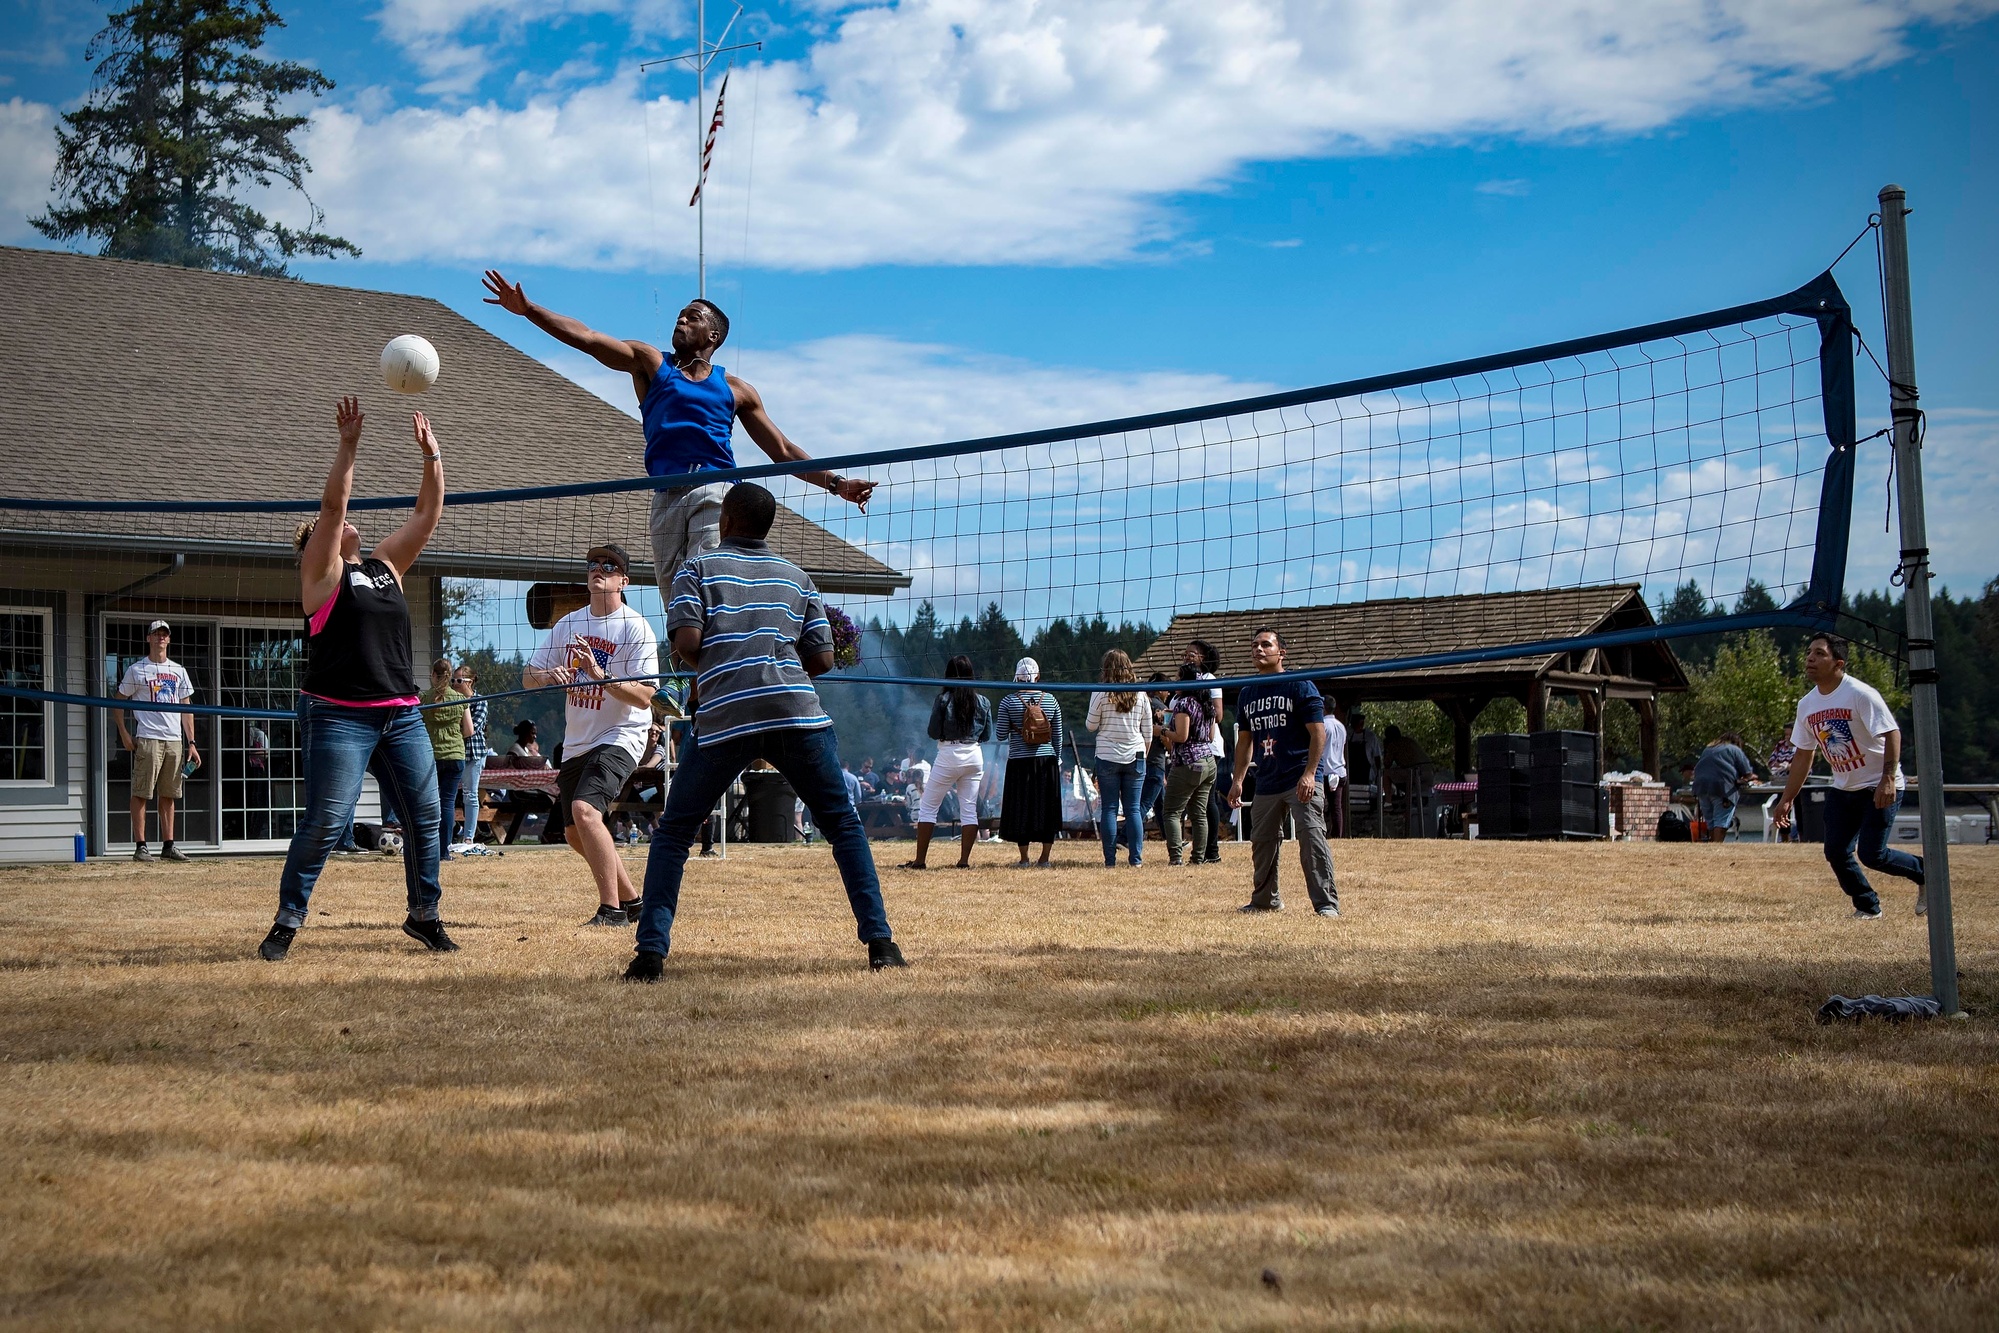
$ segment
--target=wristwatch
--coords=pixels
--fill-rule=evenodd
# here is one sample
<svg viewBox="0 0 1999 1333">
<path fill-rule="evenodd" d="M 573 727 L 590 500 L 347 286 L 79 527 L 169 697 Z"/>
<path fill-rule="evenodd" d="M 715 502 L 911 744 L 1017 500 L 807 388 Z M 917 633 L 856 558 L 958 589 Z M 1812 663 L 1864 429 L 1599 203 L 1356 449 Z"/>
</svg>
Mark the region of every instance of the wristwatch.
<svg viewBox="0 0 1999 1333">
<path fill-rule="evenodd" d="M 840 487 L 846 479 L 838 473 L 829 473 L 829 480 L 825 487 L 828 492 L 837 494 Z"/>
</svg>

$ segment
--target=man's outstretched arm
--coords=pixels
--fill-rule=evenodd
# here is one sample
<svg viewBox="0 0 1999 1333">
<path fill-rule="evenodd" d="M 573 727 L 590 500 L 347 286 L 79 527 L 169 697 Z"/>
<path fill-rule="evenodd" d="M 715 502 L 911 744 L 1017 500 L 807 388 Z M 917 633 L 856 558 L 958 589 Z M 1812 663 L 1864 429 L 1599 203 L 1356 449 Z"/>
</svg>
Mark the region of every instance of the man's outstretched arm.
<svg viewBox="0 0 1999 1333">
<path fill-rule="evenodd" d="M 735 397 L 737 415 L 748 434 L 774 462 L 806 460 L 811 457 L 783 433 L 771 419 L 756 388 L 730 375 L 729 385 Z M 832 472 L 820 470 L 798 473 L 801 478 L 859 506 L 863 511 L 877 485 L 874 481 L 851 477 L 839 478 Z"/>
<path fill-rule="evenodd" d="M 487 270 L 482 285 L 492 294 L 484 300 L 525 318 L 551 336 L 592 357 L 607 367 L 633 376 L 635 387 L 643 398 L 644 386 L 656 372 L 663 359 L 659 350 L 646 343 L 621 339 L 593 329 L 576 319 L 558 314 L 528 300 L 520 284 L 507 282 L 497 270 Z"/>
</svg>

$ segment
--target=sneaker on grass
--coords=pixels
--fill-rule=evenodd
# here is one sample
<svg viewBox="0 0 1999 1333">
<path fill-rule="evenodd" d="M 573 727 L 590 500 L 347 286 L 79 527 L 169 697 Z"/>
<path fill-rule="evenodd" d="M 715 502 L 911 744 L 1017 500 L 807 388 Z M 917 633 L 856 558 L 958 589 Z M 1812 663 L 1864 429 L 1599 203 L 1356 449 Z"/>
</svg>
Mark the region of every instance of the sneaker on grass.
<svg viewBox="0 0 1999 1333">
<path fill-rule="evenodd" d="M 136 862 L 150 862 L 155 859 L 153 854 L 145 843 L 138 843 L 135 848 L 131 859 Z"/>
<path fill-rule="evenodd" d="M 1852 914 L 1852 919 L 1859 921 L 1872 921 L 1881 920 L 1883 913 L 1878 906 L 1872 909 L 1856 908 Z"/>
<path fill-rule="evenodd" d="M 174 844 L 167 844 L 162 848 L 161 858 L 167 861 L 181 863 L 186 863 L 191 859 Z"/>
<path fill-rule="evenodd" d="M 908 966 L 897 944 L 892 940 L 872 940 L 868 942 L 869 967 L 873 970 L 877 971 L 887 968 L 899 968 Z"/>
<path fill-rule="evenodd" d="M 403 933 L 420 942 L 433 952 L 447 952 L 458 951 L 459 946 L 448 936 L 440 920 L 419 921 L 411 917 L 405 920 L 402 927 Z"/>
<path fill-rule="evenodd" d="M 1314 910 L 1317 916 L 1329 918 L 1338 918 L 1341 914 L 1338 907 L 1329 905 L 1319 907 Z"/>
<path fill-rule="evenodd" d="M 1277 912 L 1282 911 L 1282 903 L 1274 903 L 1266 905 L 1251 902 L 1237 909 L 1240 914 L 1251 914 Z"/>
<path fill-rule="evenodd" d="M 650 984 L 658 982 L 663 976 L 664 955 L 656 953 L 642 951 L 637 953 L 622 975 L 624 981 L 637 983 Z"/>
<path fill-rule="evenodd" d="M 632 918 L 622 909 L 600 905 L 595 915 L 582 924 L 586 927 L 623 927 L 632 924 Z"/>
<path fill-rule="evenodd" d="M 285 961 L 296 934 L 296 929 L 278 924 L 274 924 L 260 945 L 258 952 L 261 958 L 267 961 Z"/>
</svg>

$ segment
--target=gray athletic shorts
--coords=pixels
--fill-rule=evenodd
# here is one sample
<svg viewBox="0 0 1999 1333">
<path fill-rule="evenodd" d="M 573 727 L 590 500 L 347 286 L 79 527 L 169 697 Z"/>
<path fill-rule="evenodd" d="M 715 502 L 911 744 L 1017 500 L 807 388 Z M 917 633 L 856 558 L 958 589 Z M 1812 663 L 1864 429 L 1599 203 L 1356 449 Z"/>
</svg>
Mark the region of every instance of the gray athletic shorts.
<svg viewBox="0 0 1999 1333">
<path fill-rule="evenodd" d="M 654 551 L 656 581 L 664 593 L 683 564 L 718 547 L 722 503 L 730 487 L 726 482 L 681 489 L 665 489 L 654 492 L 650 516 L 650 533 Z"/>
</svg>

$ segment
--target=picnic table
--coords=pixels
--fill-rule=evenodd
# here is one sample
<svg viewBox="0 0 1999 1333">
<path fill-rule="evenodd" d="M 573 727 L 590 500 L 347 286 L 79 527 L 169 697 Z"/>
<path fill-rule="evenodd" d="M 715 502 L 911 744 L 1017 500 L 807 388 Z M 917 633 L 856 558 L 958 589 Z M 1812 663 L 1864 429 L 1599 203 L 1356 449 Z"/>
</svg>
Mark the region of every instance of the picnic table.
<svg viewBox="0 0 1999 1333">
<path fill-rule="evenodd" d="M 495 768 L 490 763 L 481 773 L 478 785 L 481 791 L 506 791 L 510 797 L 507 806 L 492 806 L 496 827 L 502 814 L 510 815 L 502 840 L 504 846 L 516 842 L 521 825 L 528 814 L 553 810 L 559 779 L 559 770 L 553 767 L 525 768 Z"/>
</svg>

